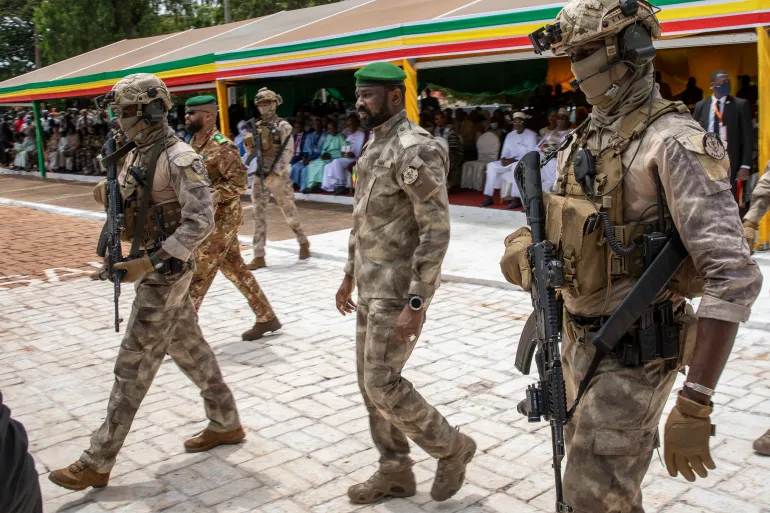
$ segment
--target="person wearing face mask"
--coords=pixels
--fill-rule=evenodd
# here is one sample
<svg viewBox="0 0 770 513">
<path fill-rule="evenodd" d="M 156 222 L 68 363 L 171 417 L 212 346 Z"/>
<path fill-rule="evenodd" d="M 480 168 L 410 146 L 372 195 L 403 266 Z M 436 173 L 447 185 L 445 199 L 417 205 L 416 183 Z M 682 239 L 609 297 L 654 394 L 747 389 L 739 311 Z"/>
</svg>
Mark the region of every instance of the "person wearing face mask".
<svg viewBox="0 0 770 513">
<path fill-rule="evenodd" d="M 206 95 L 190 98 L 186 103 L 186 131 L 194 135 L 189 144 L 203 158 L 210 181 L 211 198 L 215 208 L 215 229 L 196 250 L 196 268 L 190 287 L 190 293 L 194 306 L 198 310 L 219 269 L 234 284 L 247 300 L 256 317 L 256 321 L 252 328 L 242 334 L 243 340 L 250 341 L 260 339 L 265 333 L 277 331 L 281 326 L 269 302 L 252 273 L 248 270 L 241 254 L 238 239 L 238 230 L 243 220 L 243 213 L 240 198 L 248 186 L 247 170 L 234 143 L 216 129 L 218 108 L 215 97 Z"/>
<path fill-rule="evenodd" d="M 201 391 L 209 424 L 204 430 L 183 444 L 187 452 L 205 451 L 222 444 L 236 444 L 245 437 L 232 393 L 224 381 L 215 356 L 202 334 L 189 288 L 193 276 L 194 252 L 214 228 L 214 209 L 205 165 L 191 147 L 177 139 L 167 122 L 166 114 L 172 105 L 168 88 L 159 78 L 151 74 L 139 73 L 122 78 L 106 96 L 96 100 L 105 108 L 109 105 L 118 117 L 119 126 L 131 142 L 115 153 L 128 153 L 118 179 L 127 223 L 121 239 L 132 244 L 128 259 L 113 265 L 125 273 L 121 281 L 134 284 L 135 296 L 131 312 L 115 365 L 115 378 L 104 421 L 91 438 L 90 446 L 73 465 L 50 472 L 49 478 L 54 484 L 72 490 L 106 487 L 119 452 L 128 434 L 136 413 L 166 355 L 170 357 Z M 94 187 L 94 198 L 106 206 L 105 180 Z"/>
<path fill-rule="evenodd" d="M 255 179 L 252 186 L 252 196 L 254 227 L 253 244 L 254 257 L 248 265 L 249 270 L 255 270 L 266 266 L 265 257 L 265 247 L 267 226 L 266 219 L 266 209 L 271 193 L 275 199 L 286 221 L 294 232 L 300 247 L 299 259 L 304 260 L 310 257 L 310 244 L 302 228 L 294 199 L 294 193 L 290 176 L 291 167 L 290 163 L 294 150 L 292 127 L 286 120 L 277 116 L 276 111 L 282 100 L 281 96 L 266 88 L 260 88 L 254 100 L 262 117 L 257 123 L 256 132 L 259 136 L 255 144 L 261 144 L 263 160 L 262 165 L 265 180 Z"/>
<path fill-rule="evenodd" d="M 700 123 L 704 130 L 717 134 L 725 145 L 730 162 L 730 177 L 733 194 L 736 200 L 740 200 L 738 193 L 738 183 L 748 180 L 752 164 L 754 144 L 754 134 L 751 113 L 749 104 L 746 100 L 730 95 L 731 87 L 730 77 L 725 71 L 717 70 L 711 74 L 711 87 L 713 95 L 698 102 L 692 116 Z"/>
<path fill-rule="evenodd" d="M 493 196 L 494 191 L 501 188 L 504 175 L 509 174 L 512 182 L 512 174 L 515 163 L 527 153 L 536 149 L 537 141 L 537 136 L 535 132 L 525 128 L 526 115 L 522 112 L 516 112 L 513 116 L 513 131 L 506 136 L 502 151 L 500 160 L 487 164 L 486 171 L 486 179 L 484 193 L 486 197 L 480 206 L 486 207 L 494 204 Z"/>
<path fill-rule="evenodd" d="M 680 369 L 690 368 L 665 425 L 663 454 L 668 473 L 692 481 L 716 467 L 710 453 L 712 395 L 730 354 L 740 322 L 746 321 L 761 287 L 762 275 L 750 256 L 730 187 L 729 161 L 720 138 L 701 129 L 684 104 L 662 99 L 653 81 L 654 38 L 660 37 L 660 25 L 652 6 L 644 0 L 570 0 L 553 23 L 531 34 L 536 53 L 551 49 L 556 56 L 569 56 L 575 81 L 594 108 L 588 118 L 557 151 L 557 179 L 551 193 L 544 198 L 547 217 L 544 236 L 554 244 L 554 254 L 562 262 L 563 284 L 555 287 L 561 312 L 560 357 L 566 391 L 566 407 L 575 412 L 564 427 L 567 460 L 563 480 L 563 503 L 576 513 L 620 511 L 630 513 L 643 513 L 641 485 L 659 441 L 658 425 Z M 609 350 L 596 335 L 636 284 L 658 292 L 643 313 L 636 312 L 627 332 Z M 500 265 L 506 279 L 528 291 L 532 286 L 528 249 L 532 244 L 532 234 L 526 226 L 509 235 Z M 651 240 L 652 234 L 675 245 L 678 236 L 683 260 L 672 280 L 653 285 L 656 276 L 642 276 L 649 264 L 659 264 Z M 701 296 L 697 317 L 685 299 Z M 637 309 L 625 306 L 613 322 Z"/>
</svg>

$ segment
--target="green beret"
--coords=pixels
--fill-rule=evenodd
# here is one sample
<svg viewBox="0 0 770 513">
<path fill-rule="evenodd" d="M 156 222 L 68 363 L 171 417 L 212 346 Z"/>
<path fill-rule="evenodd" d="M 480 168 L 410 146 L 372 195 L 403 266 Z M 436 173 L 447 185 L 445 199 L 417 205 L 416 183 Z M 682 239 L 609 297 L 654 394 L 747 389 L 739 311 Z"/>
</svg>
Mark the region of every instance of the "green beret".
<svg viewBox="0 0 770 513">
<path fill-rule="evenodd" d="M 217 101 L 215 97 L 210 95 L 202 95 L 189 98 L 184 106 L 189 107 L 204 105 L 212 104 L 216 105 Z"/>
<path fill-rule="evenodd" d="M 356 81 L 356 86 L 375 85 L 402 85 L 407 76 L 405 72 L 399 67 L 393 64 L 386 62 L 377 62 L 366 65 L 355 73 Z"/>
</svg>

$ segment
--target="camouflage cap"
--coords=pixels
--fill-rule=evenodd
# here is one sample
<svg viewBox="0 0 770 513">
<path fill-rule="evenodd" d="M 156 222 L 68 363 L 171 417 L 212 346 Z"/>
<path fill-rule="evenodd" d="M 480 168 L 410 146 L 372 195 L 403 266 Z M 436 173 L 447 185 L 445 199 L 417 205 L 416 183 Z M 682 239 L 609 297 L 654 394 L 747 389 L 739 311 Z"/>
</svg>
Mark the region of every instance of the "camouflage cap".
<svg viewBox="0 0 770 513">
<path fill-rule="evenodd" d="M 254 101 L 255 104 L 263 103 L 276 102 L 279 107 L 283 102 L 282 97 L 278 94 L 271 90 L 265 87 L 262 87 L 255 96 Z"/>
<path fill-rule="evenodd" d="M 142 105 L 148 104 L 155 100 L 162 99 L 167 111 L 171 108 L 172 104 L 169 91 L 164 82 L 155 75 L 147 73 L 138 73 L 126 76 L 115 84 L 112 89 L 107 95 L 107 100 L 111 106 L 120 108 L 125 106 L 137 104 Z"/>
<path fill-rule="evenodd" d="M 638 0 L 638 8 L 634 15 L 627 15 L 623 12 L 620 0 L 570 0 L 559 13 L 555 21 L 559 26 L 561 34 L 560 41 L 552 43 L 551 48 L 555 55 L 564 55 L 567 48 L 578 46 L 594 41 L 616 36 L 621 30 L 635 22 L 640 23 L 648 29 L 653 39 L 659 38 L 661 34 L 660 24 L 651 5 L 644 0 Z"/>
</svg>

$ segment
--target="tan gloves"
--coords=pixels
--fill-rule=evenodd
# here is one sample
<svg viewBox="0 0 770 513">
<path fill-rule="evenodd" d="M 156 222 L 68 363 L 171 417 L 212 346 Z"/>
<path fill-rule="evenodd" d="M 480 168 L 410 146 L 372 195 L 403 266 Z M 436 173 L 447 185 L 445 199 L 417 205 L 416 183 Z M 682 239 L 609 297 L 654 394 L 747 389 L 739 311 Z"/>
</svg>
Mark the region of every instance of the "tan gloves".
<svg viewBox="0 0 770 513">
<path fill-rule="evenodd" d="M 126 272 L 121 281 L 129 283 L 136 281 L 146 274 L 153 271 L 154 269 L 149 257 L 146 255 L 140 258 L 124 262 L 119 262 L 114 265 L 115 269 L 120 270 L 125 270 Z"/>
<path fill-rule="evenodd" d="M 751 253 L 753 253 L 757 238 L 757 231 L 758 227 L 757 223 L 753 222 L 749 220 L 743 220 L 743 227 L 744 235 L 746 239 L 750 249 Z"/>
<path fill-rule="evenodd" d="M 93 192 L 95 201 L 107 207 L 107 205 L 106 179 L 103 179 L 94 187 Z"/>
<path fill-rule="evenodd" d="M 713 408 L 688 399 L 679 394 L 676 405 L 669 415 L 666 423 L 664 437 L 664 454 L 666 466 L 670 475 L 675 478 L 679 472 L 684 478 L 691 482 L 695 481 L 695 471 L 702 479 L 708 476 L 707 468 L 712 470 L 716 467 L 711 457 L 709 447 L 709 437 L 713 435 L 713 427 L 710 421 L 710 415 Z"/>
<path fill-rule="evenodd" d="M 526 291 L 531 291 L 531 272 L 528 259 L 527 249 L 532 243 L 531 231 L 526 226 L 509 235 L 505 240 L 506 251 L 500 262 L 501 269 L 507 281 L 519 286 Z"/>
</svg>

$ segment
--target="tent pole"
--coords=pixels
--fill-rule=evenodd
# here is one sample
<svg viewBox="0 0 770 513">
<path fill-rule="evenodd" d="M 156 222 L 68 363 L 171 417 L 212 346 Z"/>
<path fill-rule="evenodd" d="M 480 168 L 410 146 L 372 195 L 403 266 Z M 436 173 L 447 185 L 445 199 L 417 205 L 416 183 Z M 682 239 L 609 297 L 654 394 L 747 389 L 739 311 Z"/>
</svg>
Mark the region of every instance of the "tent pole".
<svg viewBox="0 0 770 513">
<path fill-rule="evenodd" d="M 770 35 L 767 27 L 756 27 L 758 39 L 757 43 L 758 63 L 759 119 L 759 169 L 760 177 L 764 172 L 765 166 L 770 160 Z M 765 215 L 760 223 L 758 242 L 759 246 L 767 246 L 770 241 L 770 219 Z"/>
<path fill-rule="evenodd" d="M 229 131 L 228 102 L 227 86 L 225 82 L 217 79 L 216 84 L 216 89 L 220 123 L 220 130 L 225 136 L 230 137 Z"/>
<path fill-rule="evenodd" d="M 32 104 L 35 121 L 37 150 L 38 163 L 40 174 L 42 178 L 46 178 L 45 159 L 43 148 L 42 126 L 41 124 L 39 102 L 38 100 L 33 100 Z"/>
<path fill-rule="evenodd" d="M 405 81 L 406 91 L 406 99 L 405 97 L 407 115 L 409 119 L 415 123 L 419 123 L 418 90 L 417 72 L 413 65 L 413 61 L 406 59 L 402 59 L 402 65 L 403 69 L 407 76 Z"/>
</svg>

